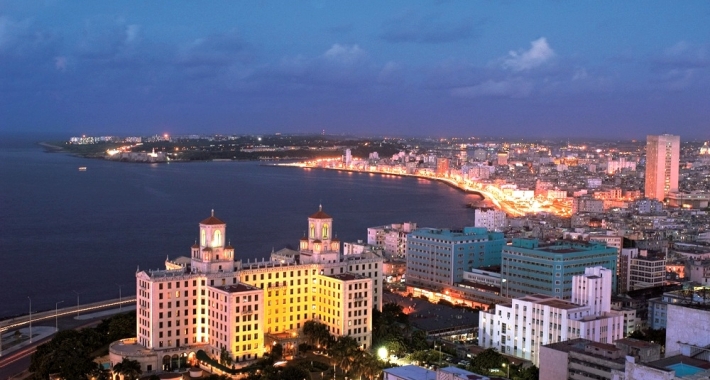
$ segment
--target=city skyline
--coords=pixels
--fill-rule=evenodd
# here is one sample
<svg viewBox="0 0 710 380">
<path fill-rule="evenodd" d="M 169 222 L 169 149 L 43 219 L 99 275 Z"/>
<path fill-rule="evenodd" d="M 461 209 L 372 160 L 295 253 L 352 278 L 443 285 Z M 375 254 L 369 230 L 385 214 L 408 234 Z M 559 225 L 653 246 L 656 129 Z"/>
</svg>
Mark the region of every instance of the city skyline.
<svg viewBox="0 0 710 380">
<path fill-rule="evenodd" d="M 540 2 L 536 4 L 440 2 L 410 4 L 405 2 L 342 4 L 310 2 L 179 4 L 165 2 L 108 4 L 53 2 L 40 3 L 6 2 L 0 5 L 0 111 L 4 131 L 75 134 L 194 133 L 340 133 L 440 136 L 492 135 L 548 138 L 574 136 L 598 138 L 641 139 L 647 135 L 673 133 L 687 140 L 707 138 L 707 85 L 710 80 L 709 28 L 704 21 L 710 10 L 704 2 L 630 4 Z"/>
</svg>

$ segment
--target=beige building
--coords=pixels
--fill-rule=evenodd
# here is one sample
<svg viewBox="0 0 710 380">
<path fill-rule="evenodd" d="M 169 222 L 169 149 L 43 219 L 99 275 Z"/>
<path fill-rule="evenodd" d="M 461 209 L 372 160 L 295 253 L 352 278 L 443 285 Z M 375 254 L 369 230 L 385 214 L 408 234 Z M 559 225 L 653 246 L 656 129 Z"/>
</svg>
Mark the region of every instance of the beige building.
<svg viewBox="0 0 710 380">
<path fill-rule="evenodd" d="M 658 200 L 663 201 L 670 192 L 678 192 L 678 186 L 679 163 L 680 153 L 680 136 L 665 134 L 663 135 L 647 135 L 646 156 L 645 191 L 645 197 Z"/>
<path fill-rule="evenodd" d="M 321 209 L 308 218 L 308 236 L 301 239 L 299 252 L 286 249 L 273 253 L 269 261 L 243 263 L 235 259 L 234 248 L 225 244 L 226 223 L 212 215 L 199 223 L 199 240 L 191 249 L 191 256 L 166 261 L 164 270 L 143 270 L 136 273 L 137 297 L 137 338 L 113 343 L 110 348 L 111 363 L 115 364 L 125 358 L 139 361 L 145 374 L 157 373 L 193 364 L 200 349 L 216 360 L 224 350 L 237 367 L 261 357 L 276 342 L 284 344 L 284 354 L 295 352 L 304 322 L 314 320 L 326 324 L 334 337 L 349 335 L 359 342 L 362 349 L 369 349 L 371 344 L 372 308 L 382 308 L 382 281 L 383 259 L 370 252 L 346 255 L 340 254 L 340 242 L 332 236 L 332 218 Z"/>
</svg>

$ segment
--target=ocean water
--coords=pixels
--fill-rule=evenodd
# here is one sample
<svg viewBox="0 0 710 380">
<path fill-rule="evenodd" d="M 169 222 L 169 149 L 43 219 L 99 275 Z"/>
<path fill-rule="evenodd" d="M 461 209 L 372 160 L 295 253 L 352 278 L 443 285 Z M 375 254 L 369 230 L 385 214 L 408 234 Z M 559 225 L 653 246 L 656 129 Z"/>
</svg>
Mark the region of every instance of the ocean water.
<svg viewBox="0 0 710 380">
<path fill-rule="evenodd" d="M 463 206 L 475 198 L 443 184 L 419 179 L 344 172 L 271 167 L 254 162 L 211 162 L 156 164 L 132 164 L 74 157 L 66 154 L 44 152 L 35 138 L 0 141 L 0 318 L 27 312 L 29 295 L 35 311 L 52 309 L 57 301 L 65 300 L 64 306 L 76 304 L 76 290 L 82 303 L 118 297 L 120 284 L 123 295 L 134 295 L 136 269 L 161 268 L 166 257 L 187 256 L 198 235 L 198 223 L 215 209 L 215 215 L 227 223 L 227 238 L 234 247 L 237 258 L 254 260 L 267 257 L 273 248 L 296 247 L 307 226 L 307 217 L 318 209 L 319 203 L 334 218 L 333 231 L 344 242 L 366 239 L 366 227 L 408 221 L 429 227 L 460 227 L 473 224 L 473 212 Z M 78 171 L 79 166 L 87 166 L 87 171 Z"/>
</svg>

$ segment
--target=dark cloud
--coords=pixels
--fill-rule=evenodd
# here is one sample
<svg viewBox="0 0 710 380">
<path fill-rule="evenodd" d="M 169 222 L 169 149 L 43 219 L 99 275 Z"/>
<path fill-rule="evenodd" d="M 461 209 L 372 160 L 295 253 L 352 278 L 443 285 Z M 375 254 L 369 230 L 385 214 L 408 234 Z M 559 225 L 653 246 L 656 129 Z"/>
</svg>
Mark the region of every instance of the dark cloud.
<svg viewBox="0 0 710 380">
<path fill-rule="evenodd" d="M 262 80 L 275 84 L 280 83 L 283 89 L 301 89 L 313 86 L 345 87 L 352 88 L 370 85 L 376 80 L 379 68 L 372 62 L 368 53 L 358 45 L 334 44 L 322 54 L 314 57 L 299 56 L 291 57 L 285 57 L 276 64 L 271 64 L 261 67 L 258 73 L 251 80 Z"/>
<path fill-rule="evenodd" d="M 74 49 L 73 53 L 78 59 L 85 60 L 109 61 L 122 56 L 132 55 L 134 47 L 139 44 L 141 40 L 140 33 L 140 26 L 135 24 L 127 24 L 123 19 L 114 17 L 102 16 L 98 16 L 85 20 L 82 31 L 82 36 L 77 43 Z"/>
<path fill-rule="evenodd" d="M 326 29 L 329 33 L 340 35 L 349 33 L 354 30 L 354 25 L 351 23 L 346 23 L 342 24 L 336 25 L 331 26 Z"/>
<path fill-rule="evenodd" d="M 422 67 L 419 74 L 424 78 L 422 84 L 424 88 L 433 89 L 448 89 L 476 84 L 481 81 L 488 75 L 496 75 L 495 71 L 488 68 L 477 66 L 465 60 L 457 60 L 449 59 L 437 63 L 429 67 Z"/>
<path fill-rule="evenodd" d="M 18 21 L 5 16 L 0 16 L 0 62 L 15 61 L 24 60 L 24 62 L 42 60 L 52 56 L 57 52 L 61 42 L 61 38 L 56 34 L 38 27 L 29 20 L 24 20 Z"/>
<path fill-rule="evenodd" d="M 244 39 L 235 29 L 226 33 L 214 34 L 194 40 L 184 46 L 181 50 L 178 59 L 179 64 L 192 67 L 197 66 L 227 66 L 238 63 L 241 64 L 252 62 L 255 57 L 255 51 L 253 46 L 244 40 Z"/>
<path fill-rule="evenodd" d="M 474 37 L 482 23 L 471 18 L 465 18 L 453 21 L 443 19 L 439 16 L 430 14 L 422 16 L 418 15 L 413 11 L 407 11 L 384 22 L 382 26 L 382 30 L 379 37 L 389 42 L 399 43 L 403 42 L 428 44 L 447 43 L 465 40 Z"/>
<path fill-rule="evenodd" d="M 691 88 L 706 88 L 710 83 L 710 45 L 704 44 L 694 44 L 683 41 L 679 42 L 665 49 L 660 53 L 655 55 L 650 61 L 651 75 L 649 79 L 649 83 L 653 89 L 674 92 L 684 91 Z"/>
<path fill-rule="evenodd" d="M 651 60 L 655 69 L 687 69 L 706 68 L 710 67 L 710 45 L 697 45 L 689 43 L 685 41 L 681 41 L 664 50 L 662 54 L 658 55 Z"/>
</svg>

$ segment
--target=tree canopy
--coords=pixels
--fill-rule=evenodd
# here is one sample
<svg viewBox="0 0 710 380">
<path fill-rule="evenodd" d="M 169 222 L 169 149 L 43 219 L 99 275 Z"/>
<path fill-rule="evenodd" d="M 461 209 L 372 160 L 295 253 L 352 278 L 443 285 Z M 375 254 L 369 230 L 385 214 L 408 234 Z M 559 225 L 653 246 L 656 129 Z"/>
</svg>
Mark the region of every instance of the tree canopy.
<svg viewBox="0 0 710 380">
<path fill-rule="evenodd" d="M 92 354 L 98 349 L 114 341 L 135 336 L 135 329 L 136 319 L 135 312 L 123 313 L 102 321 L 96 328 L 87 328 L 80 330 L 67 330 L 58 332 L 51 341 L 39 346 L 31 358 L 30 370 L 33 374 L 33 378 L 43 380 L 48 378 L 50 374 L 59 374 L 62 378 L 73 379 L 87 378 L 90 374 L 98 378 L 103 376 L 100 370 L 92 360 Z"/>
</svg>

